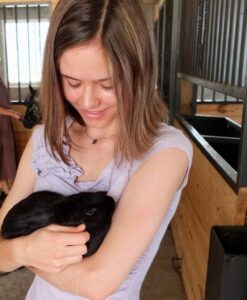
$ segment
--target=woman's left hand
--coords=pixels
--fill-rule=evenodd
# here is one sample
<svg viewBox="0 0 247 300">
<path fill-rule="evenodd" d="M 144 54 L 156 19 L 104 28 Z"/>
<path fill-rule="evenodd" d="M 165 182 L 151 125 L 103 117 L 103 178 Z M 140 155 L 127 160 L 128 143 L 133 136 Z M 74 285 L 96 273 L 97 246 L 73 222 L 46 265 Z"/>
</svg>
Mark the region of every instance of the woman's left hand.
<svg viewBox="0 0 247 300">
<path fill-rule="evenodd" d="M 14 118 L 18 120 L 22 120 L 23 117 L 21 113 L 17 111 L 10 109 L 9 112 L 9 116 Z"/>
</svg>

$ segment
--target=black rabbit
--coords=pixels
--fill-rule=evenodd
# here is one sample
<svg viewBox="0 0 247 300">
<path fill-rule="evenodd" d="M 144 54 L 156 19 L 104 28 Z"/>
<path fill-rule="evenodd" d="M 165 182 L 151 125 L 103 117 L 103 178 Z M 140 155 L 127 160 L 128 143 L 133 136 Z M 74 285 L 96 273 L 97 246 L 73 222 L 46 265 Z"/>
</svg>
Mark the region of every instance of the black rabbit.
<svg viewBox="0 0 247 300">
<path fill-rule="evenodd" d="M 114 200 L 104 192 L 82 192 L 68 196 L 64 196 L 58 193 L 47 191 L 42 191 L 33 193 L 15 205 L 8 213 L 4 219 L 1 231 L 3 238 L 9 239 L 30 234 L 37 229 L 47 226 L 51 224 L 56 224 L 66 226 L 76 226 L 85 222 L 86 229 L 90 234 L 90 239 L 87 244 L 88 250 L 86 256 L 90 256 L 97 250 L 104 238 L 110 226 L 115 206 Z"/>
<path fill-rule="evenodd" d="M 26 128 L 30 129 L 35 125 L 41 123 L 41 118 L 42 120 L 39 104 L 38 95 L 38 91 L 35 89 L 30 85 L 29 84 L 29 89 L 30 93 L 26 98 L 24 102 L 24 105 L 28 107 L 27 108 L 24 116 L 22 120 L 23 124 Z"/>
</svg>

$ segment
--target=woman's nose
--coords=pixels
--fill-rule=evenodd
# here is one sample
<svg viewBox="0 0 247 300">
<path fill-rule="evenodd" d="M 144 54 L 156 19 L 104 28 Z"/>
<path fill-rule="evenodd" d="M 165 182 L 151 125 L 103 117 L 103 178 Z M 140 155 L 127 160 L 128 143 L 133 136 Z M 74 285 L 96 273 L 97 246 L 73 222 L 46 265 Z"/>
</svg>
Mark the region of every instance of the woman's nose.
<svg viewBox="0 0 247 300">
<path fill-rule="evenodd" d="M 87 85 L 83 86 L 80 97 L 80 104 L 82 108 L 87 109 L 95 107 L 98 105 L 99 100 L 96 94 L 95 90 L 93 86 L 85 86 Z"/>
</svg>

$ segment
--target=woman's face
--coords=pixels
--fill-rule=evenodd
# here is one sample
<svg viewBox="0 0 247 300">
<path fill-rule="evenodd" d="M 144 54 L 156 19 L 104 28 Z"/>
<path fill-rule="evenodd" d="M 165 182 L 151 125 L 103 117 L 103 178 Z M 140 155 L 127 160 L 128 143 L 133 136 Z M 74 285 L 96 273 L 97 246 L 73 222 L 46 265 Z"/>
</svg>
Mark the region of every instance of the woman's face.
<svg viewBox="0 0 247 300">
<path fill-rule="evenodd" d="M 99 41 L 93 41 L 93 42 L 83 45 L 67 49 L 61 56 L 58 62 L 59 70 L 62 82 L 63 92 L 66 99 L 79 113 L 88 127 L 102 128 L 113 127 L 117 126 L 118 120 L 117 100 L 113 84 L 111 68 L 104 49 Z"/>
</svg>

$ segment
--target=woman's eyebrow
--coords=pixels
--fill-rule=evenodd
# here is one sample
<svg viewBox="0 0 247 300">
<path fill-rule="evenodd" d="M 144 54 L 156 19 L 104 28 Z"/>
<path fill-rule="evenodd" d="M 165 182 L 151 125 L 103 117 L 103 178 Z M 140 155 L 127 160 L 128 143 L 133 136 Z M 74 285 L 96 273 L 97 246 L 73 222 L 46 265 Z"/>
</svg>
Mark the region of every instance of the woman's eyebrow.
<svg viewBox="0 0 247 300">
<path fill-rule="evenodd" d="M 104 78 L 96 80 L 99 82 L 106 81 L 111 81 L 113 79 L 110 77 L 108 78 Z"/>
<path fill-rule="evenodd" d="M 61 76 L 72 80 L 81 81 L 80 79 L 75 78 L 68 75 L 67 75 L 60 73 Z"/>
<path fill-rule="evenodd" d="M 72 80 L 81 81 L 81 79 L 75 78 L 71 76 L 64 74 L 60 73 L 61 76 Z M 107 78 L 103 78 L 95 80 L 97 82 L 110 81 L 113 79 L 110 77 L 105 77 Z"/>
</svg>

